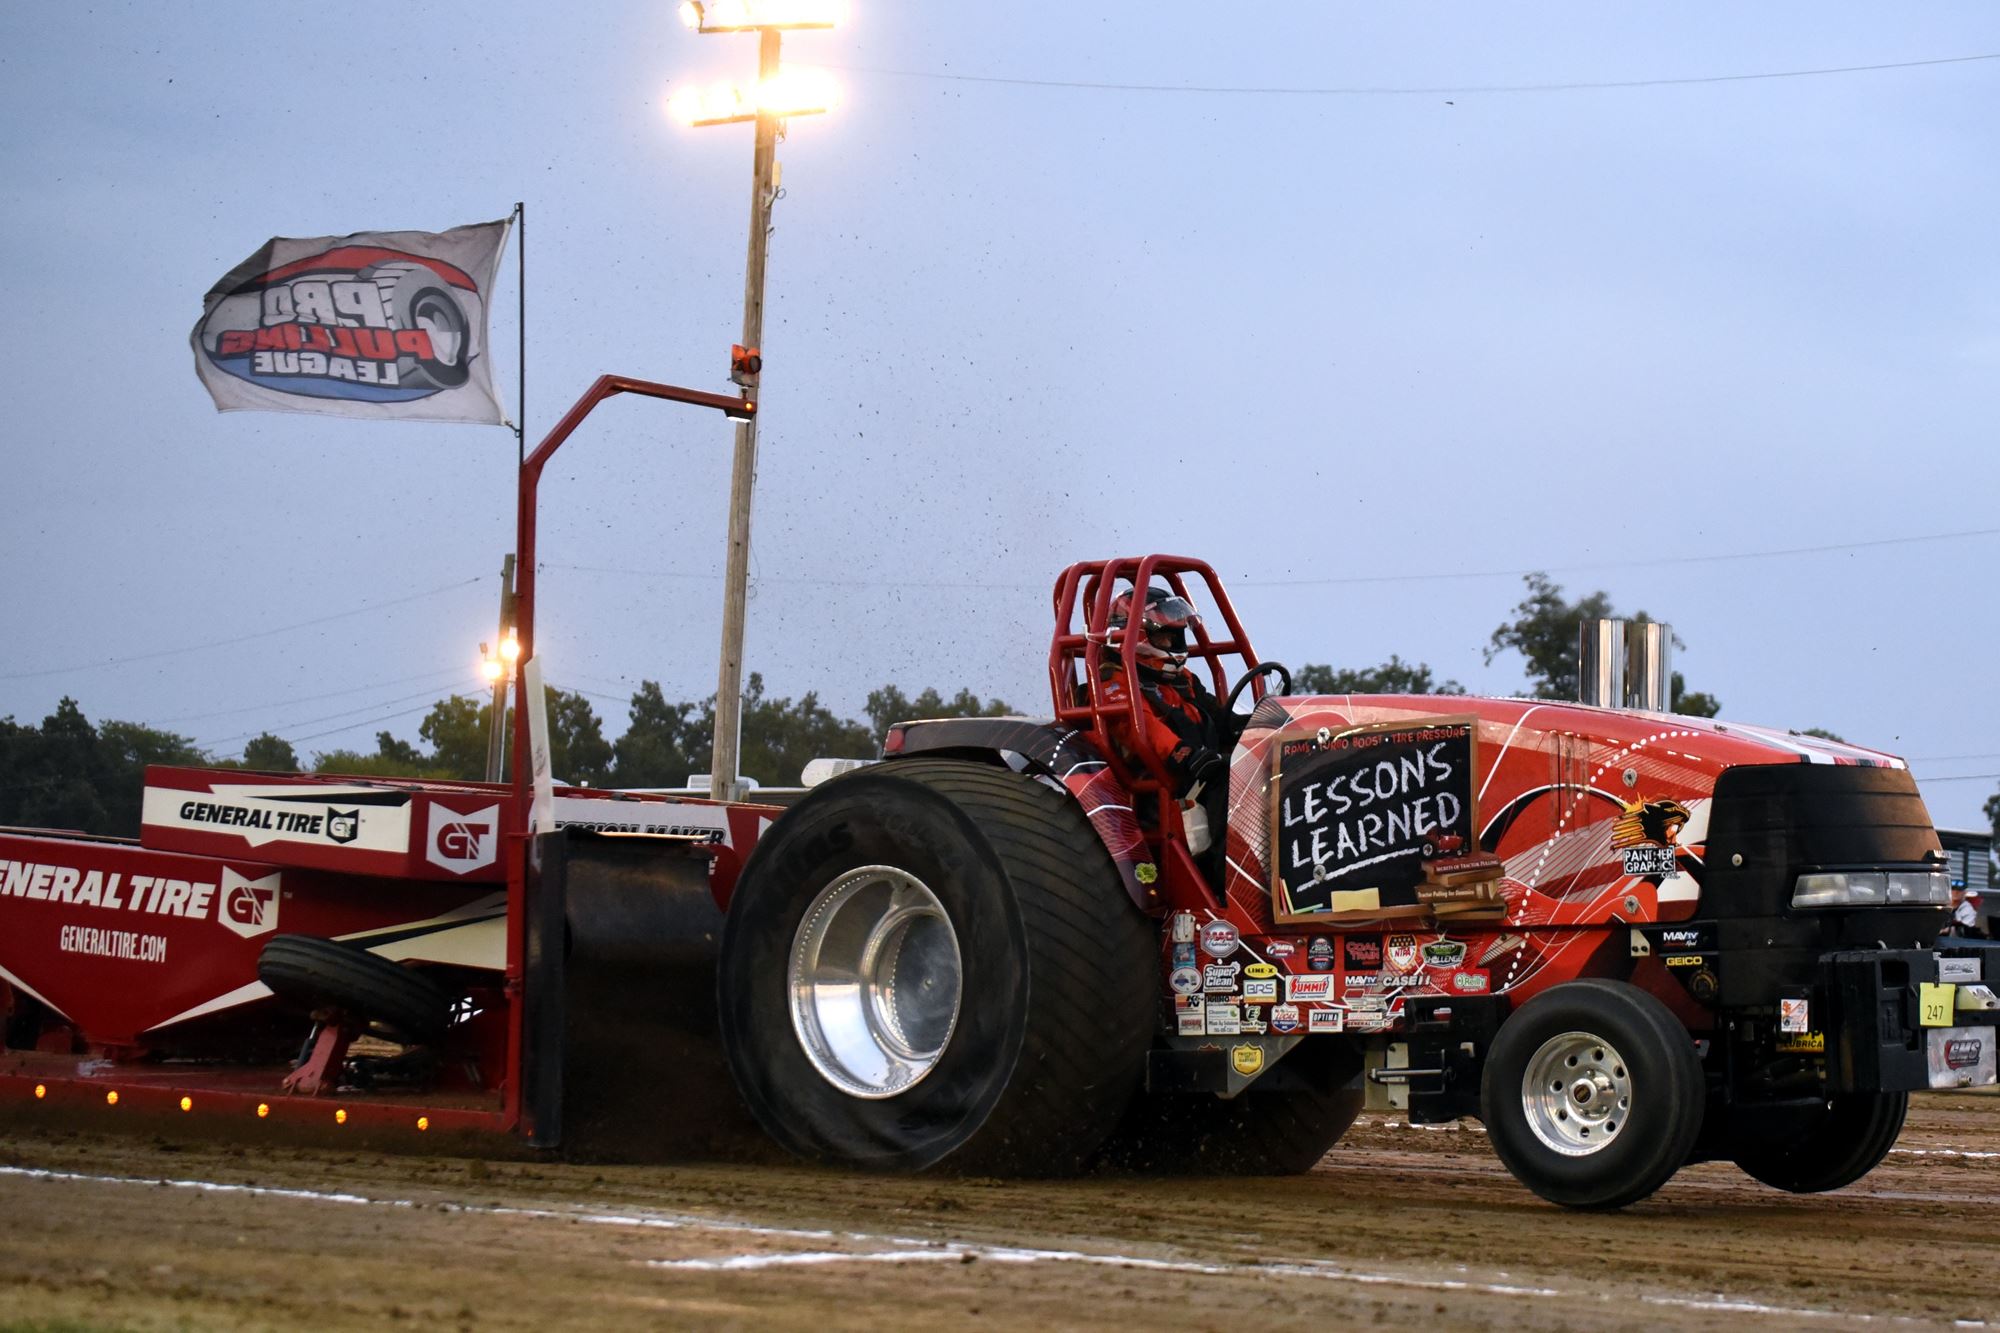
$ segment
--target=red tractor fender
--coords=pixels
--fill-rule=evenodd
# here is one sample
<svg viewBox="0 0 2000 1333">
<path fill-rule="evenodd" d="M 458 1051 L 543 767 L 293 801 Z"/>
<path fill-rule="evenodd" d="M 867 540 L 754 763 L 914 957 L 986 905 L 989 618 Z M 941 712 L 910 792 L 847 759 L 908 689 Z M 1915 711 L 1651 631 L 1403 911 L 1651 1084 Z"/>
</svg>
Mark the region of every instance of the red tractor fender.
<svg viewBox="0 0 2000 1333">
<path fill-rule="evenodd" d="M 1160 872 L 1134 814 L 1133 797 L 1092 737 L 1076 729 L 1038 720 L 1015 718 L 953 718 L 904 722 L 892 726 L 884 743 L 884 764 L 915 755 L 967 758 L 1001 765 L 1050 780 L 1076 800 L 1117 869 L 1129 898 L 1143 911 L 1156 916 L 1167 910 L 1160 888 Z"/>
</svg>

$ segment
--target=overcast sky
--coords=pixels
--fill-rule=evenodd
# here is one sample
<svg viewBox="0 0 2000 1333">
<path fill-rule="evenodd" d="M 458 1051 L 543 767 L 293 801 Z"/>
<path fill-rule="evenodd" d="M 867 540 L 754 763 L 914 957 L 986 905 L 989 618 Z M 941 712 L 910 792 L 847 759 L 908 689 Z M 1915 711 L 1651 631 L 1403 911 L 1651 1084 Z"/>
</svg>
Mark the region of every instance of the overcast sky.
<svg viewBox="0 0 2000 1333">
<path fill-rule="evenodd" d="M 790 126 L 772 246 L 748 662 L 779 696 L 813 691 L 850 716 L 875 685 L 962 687 L 1045 710 L 1049 585 L 1070 560 L 1162 549 L 1208 557 L 1223 573 L 1264 657 L 1354 666 L 1401 654 L 1486 693 L 1522 688 L 1519 658 L 1480 659 L 1532 568 L 1675 624 L 1689 685 L 1721 696 L 1725 718 L 1837 732 L 1911 757 L 1940 824 L 1976 828 L 2000 767 L 1993 591 L 2000 329 L 2000 13 L 1990 5 L 973 5 L 857 0 L 846 28 L 786 37 L 787 63 L 833 66 L 844 104 Z M 535 438 L 604 370 L 721 390 L 741 318 L 750 128 L 680 129 L 664 113 L 675 87 L 753 71 L 756 39 L 689 34 L 667 0 L 316 7 L 212 1 L 201 4 L 10 4 L 0 9 L 0 356 L 5 368 L 0 714 L 37 722 L 67 693 L 91 715 L 167 726 L 226 756 L 266 728 L 311 753 L 414 730 L 432 699 L 471 687 L 513 534 L 513 437 L 503 429 L 213 413 L 186 343 L 209 285 L 271 236 L 451 227 L 527 207 L 528 427 Z M 559 456 L 544 485 L 542 648 L 552 683 L 588 691 L 614 734 L 641 678 L 691 700 L 714 690 L 730 433 L 721 418 L 632 399 L 605 407 Z M 504 396 L 516 383 L 513 256 L 506 259 L 493 333 Z M 1726 77 L 1983 57 L 1864 72 Z"/>
</svg>

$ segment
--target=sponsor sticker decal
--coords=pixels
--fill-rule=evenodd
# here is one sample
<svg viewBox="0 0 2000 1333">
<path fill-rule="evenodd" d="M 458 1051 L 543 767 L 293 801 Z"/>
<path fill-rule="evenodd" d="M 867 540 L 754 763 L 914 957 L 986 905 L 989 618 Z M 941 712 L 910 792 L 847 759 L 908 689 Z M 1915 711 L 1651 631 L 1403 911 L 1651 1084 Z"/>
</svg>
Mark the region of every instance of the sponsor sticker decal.
<svg viewBox="0 0 2000 1333">
<path fill-rule="evenodd" d="M 1427 966 L 1442 968 L 1452 968 L 1462 963 L 1466 955 L 1467 947 L 1464 942 L 1444 939 L 1425 944 L 1422 949 L 1422 957 Z"/>
<path fill-rule="evenodd" d="M 1249 1003 L 1274 1003 L 1278 997 L 1278 981 L 1274 978 L 1244 980 L 1242 993 L 1245 1001 Z"/>
<path fill-rule="evenodd" d="M 1382 965 L 1382 941 L 1380 936 L 1367 935 L 1344 936 L 1342 943 L 1345 969 L 1352 971 L 1378 972 Z"/>
<path fill-rule="evenodd" d="M 343 811 L 329 807 L 326 813 L 326 835 L 332 842 L 343 845 L 351 843 L 360 836 L 361 819 L 359 809 Z"/>
<path fill-rule="evenodd" d="M 224 926 L 241 938 L 253 938 L 275 931 L 278 925 L 281 871 L 252 881 L 225 866 L 222 873 L 217 916 Z"/>
<path fill-rule="evenodd" d="M 1321 1001 L 1331 998 L 1333 991 L 1333 977 L 1328 974 L 1299 974 L 1287 977 L 1287 999 L 1293 1002 L 1308 1001 Z"/>
<path fill-rule="evenodd" d="M 1179 943 L 1172 946 L 1172 964 L 1177 967 L 1184 966 L 1196 966 L 1196 949 L 1192 943 Z"/>
<path fill-rule="evenodd" d="M 1197 935 L 1193 913 L 1181 912 L 1175 914 L 1172 919 L 1172 941 L 1177 944 L 1192 943 Z"/>
<path fill-rule="evenodd" d="M 1420 952 L 1415 936 L 1411 934 L 1396 934 L 1388 937 L 1384 953 L 1385 960 L 1392 971 L 1406 974 L 1418 970 L 1420 966 Z"/>
<path fill-rule="evenodd" d="M 1231 1067 L 1239 1074 L 1247 1077 L 1259 1073 L 1264 1067 L 1265 1055 L 1261 1046 L 1247 1043 L 1234 1046 L 1231 1051 Z"/>
<path fill-rule="evenodd" d="M 1226 958 L 1237 950 L 1239 943 L 1238 929 L 1228 921 L 1216 920 L 1201 929 L 1200 944 L 1204 952 L 1217 959 Z"/>
<path fill-rule="evenodd" d="M 1177 1036 L 1199 1036 L 1206 1035 L 1204 1017 L 1200 1010 L 1194 1011 L 1182 1011 L 1177 1016 Z"/>
<path fill-rule="evenodd" d="M 1478 969 L 1461 969 L 1451 973 L 1450 988 L 1453 992 L 1463 994 L 1484 994 L 1489 992 L 1491 984 L 1490 975 L 1487 971 Z"/>
<path fill-rule="evenodd" d="M 1808 1000 L 1803 998 L 1780 998 L 1780 1031 L 1785 1033 L 1800 1034 L 1809 1032 L 1811 1028 Z"/>
<path fill-rule="evenodd" d="M 1979 984 L 1982 980 L 1981 960 L 1976 957 L 1940 957 L 1938 961 L 1939 981 L 1944 983 L 1967 984 Z"/>
<path fill-rule="evenodd" d="M 1307 949 L 1308 963 L 1310 970 L 1317 972 L 1333 971 L 1335 954 L 1331 941 L 1326 936 L 1316 936 L 1310 942 Z"/>
<path fill-rule="evenodd" d="M 1237 989 L 1239 965 L 1235 963 L 1224 964 L 1210 963 L 1203 968 L 1201 980 L 1201 989 L 1209 991 L 1233 992 Z"/>
<path fill-rule="evenodd" d="M 1277 1004 L 1270 1010 L 1269 1024 L 1273 1032 L 1289 1035 L 1300 1028 L 1302 1020 L 1299 1006 L 1292 1004 Z"/>
<path fill-rule="evenodd" d="M 1296 943 L 1288 940 L 1272 940 L 1267 942 L 1265 950 L 1269 957 L 1277 959 L 1288 959 L 1294 956 L 1298 950 Z"/>
<path fill-rule="evenodd" d="M 1236 1003 L 1211 1003 L 1205 1006 L 1204 1016 L 1207 1034 L 1216 1036 L 1237 1035 L 1241 1032 L 1241 1009 Z"/>
<path fill-rule="evenodd" d="M 426 856 L 430 862 L 454 873 L 467 874 L 493 864 L 496 860 L 499 840 L 499 808 L 497 804 L 472 814 L 458 814 L 435 802 L 430 806 Z"/>
<path fill-rule="evenodd" d="M 1203 989 L 1201 975 L 1194 967 L 1176 967 L 1170 972 L 1169 981 L 1170 988 L 1176 995 L 1191 995 Z"/>
<path fill-rule="evenodd" d="M 1307 1028 L 1310 1033 L 1338 1033 L 1344 1031 L 1344 1011 L 1336 1008 L 1315 1007 L 1307 1011 Z"/>
<path fill-rule="evenodd" d="M 1279 969 L 1269 963 L 1258 962 L 1250 964 L 1244 968 L 1244 977 L 1258 979 L 1266 979 L 1273 978 L 1279 975 Z"/>
<path fill-rule="evenodd" d="M 1634 877 L 1665 877 L 1677 873 L 1678 861 L 1675 849 L 1667 846 L 1637 846 L 1623 849 L 1621 855 L 1623 874 Z"/>
</svg>

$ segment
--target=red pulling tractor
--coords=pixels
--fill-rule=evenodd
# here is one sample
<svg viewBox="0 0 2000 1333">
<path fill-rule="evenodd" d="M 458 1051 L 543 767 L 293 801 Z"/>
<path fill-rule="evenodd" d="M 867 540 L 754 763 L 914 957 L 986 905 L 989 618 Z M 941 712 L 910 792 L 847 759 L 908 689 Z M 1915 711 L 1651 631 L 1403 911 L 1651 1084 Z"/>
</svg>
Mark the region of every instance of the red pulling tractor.
<svg viewBox="0 0 2000 1333">
<path fill-rule="evenodd" d="M 785 808 L 538 785 L 525 735 L 509 787 L 153 768 L 137 842 L 50 832 L 0 832 L 0 1104 L 24 1113 L 231 1117 L 248 1137 L 281 1124 L 378 1135 L 484 1131 L 584 1153 L 670 1154 L 718 1137 L 738 1093 L 770 1137 L 807 1159 L 880 1169 L 1056 1175 L 1105 1159 L 1143 1170 L 1270 1174 L 1310 1169 L 1368 1103 L 1429 1123 L 1477 1116 L 1508 1169 L 1539 1195 L 1570 1207 L 1616 1207 L 1649 1195 L 1686 1162 L 1725 1157 L 1779 1189 L 1817 1192 L 1858 1180 L 1895 1142 L 1911 1091 L 1995 1083 L 1995 954 L 1938 940 L 1949 892 L 1938 840 L 1906 767 L 1883 753 L 1736 724 L 1519 699 L 1290 694 L 1288 672 L 1258 659 L 1213 572 L 1198 560 L 1155 556 L 1073 565 L 1055 585 L 1051 718 L 912 720 L 892 729 L 879 761 L 816 786 Z M 1112 624 L 1117 594 L 1158 584 L 1203 607 L 1187 665 L 1233 706 L 1226 822 L 1192 846 L 1172 777 L 1155 759 L 1111 740 L 1143 728 L 1137 640 Z M 535 478 L 592 403 L 617 391 L 722 405 L 682 389 L 605 379 L 529 460 L 522 482 L 522 641 L 532 656 Z"/>
</svg>

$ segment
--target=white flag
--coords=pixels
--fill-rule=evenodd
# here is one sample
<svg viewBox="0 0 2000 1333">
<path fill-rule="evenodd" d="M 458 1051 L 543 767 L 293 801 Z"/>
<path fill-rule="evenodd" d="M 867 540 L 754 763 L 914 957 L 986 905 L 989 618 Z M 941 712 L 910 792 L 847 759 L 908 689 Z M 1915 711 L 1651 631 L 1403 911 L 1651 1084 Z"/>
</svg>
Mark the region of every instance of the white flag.
<svg viewBox="0 0 2000 1333">
<path fill-rule="evenodd" d="M 486 323 L 493 281 L 509 222 L 499 221 L 434 232 L 375 232 L 336 237 L 272 239 L 213 286 L 192 336 L 198 375 L 220 411 L 255 410 L 299 412 L 343 417 L 503 424 L 506 416 L 493 388 Z"/>
</svg>

